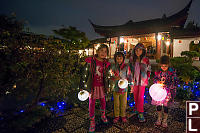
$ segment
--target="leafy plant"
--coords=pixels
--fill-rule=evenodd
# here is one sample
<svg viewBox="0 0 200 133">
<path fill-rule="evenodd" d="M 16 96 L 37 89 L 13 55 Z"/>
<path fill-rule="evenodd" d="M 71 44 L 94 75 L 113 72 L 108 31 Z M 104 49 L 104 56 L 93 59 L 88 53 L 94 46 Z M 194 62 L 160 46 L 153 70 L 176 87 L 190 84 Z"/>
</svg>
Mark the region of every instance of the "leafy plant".
<svg viewBox="0 0 200 133">
<path fill-rule="evenodd" d="M 187 57 L 175 57 L 170 60 L 172 67 L 174 67 L 177 71 L 177 75 L 179 76 L 179 80 L 180 79 L 187 83 L 191 81 L 196 79 L 196 78 L 200 76 L 199 71 L 195 69 L 192 65 L 192 57 L 196 56 L 196 52 L 191 52 L 186 51 L 182 52 L 182 55 L 187 55 Z"/>
<path fill-rule="evenodd" d="M 199 53 L 196 51 L 183 51 L 181 54 L 181 56 L 185 56 L 184 55 L 191 59 L 194 57 L 200 57 L 200 53 Z"/>
</svg>

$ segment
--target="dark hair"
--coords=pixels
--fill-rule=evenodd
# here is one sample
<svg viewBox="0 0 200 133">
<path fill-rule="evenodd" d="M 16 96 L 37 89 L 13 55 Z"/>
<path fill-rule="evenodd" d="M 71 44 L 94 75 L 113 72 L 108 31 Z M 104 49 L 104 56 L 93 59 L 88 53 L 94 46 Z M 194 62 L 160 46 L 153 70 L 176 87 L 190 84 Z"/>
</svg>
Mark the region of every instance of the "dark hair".
<svg viewBox="0 0 200 133">
<path fill-rule="evenodd" d="M 125 55 L 121 52 L 116 52 L 114 55 L 114 60 L 116 64 L 116 58 L 119 57 L 123 57 L 123 63 L 125 59 Z"/>
<path fill-rule="evenodd" d="M 135 64 L 136 60 L 138 57 L 136 54 L 135 50 L 138 48 L 142 48 L 140 47 L 136 47 L 138 44 L 140 45 L 144 45 L 141 43 L 138 43 L 135 47 L 133 50 L 132 54 L 133 58 L 133 64 Z M 142 59 L 144 56 L 145 58 L 146 52 L 146 51 L 143 46 L 142 50 L 142 54 L 140 56 L 140 63 Z"/>
<path fill-rule="evenodd" d="M 109 49 L 107 45 L 103 44 L 101 44 L 96 51 L 98 51 L 103 48 L 106 48 L 107 50 L 107 56 L 109 53 Z M 96 58 L 98 56 L 96 53 Z"/>
<path fill-rule="evenodd" d="M 160 64 L 170 64 L 170 60 L 169 56 L 165 55 L 163 56 L 161 56 L 160 59 Z"/>
</svg>

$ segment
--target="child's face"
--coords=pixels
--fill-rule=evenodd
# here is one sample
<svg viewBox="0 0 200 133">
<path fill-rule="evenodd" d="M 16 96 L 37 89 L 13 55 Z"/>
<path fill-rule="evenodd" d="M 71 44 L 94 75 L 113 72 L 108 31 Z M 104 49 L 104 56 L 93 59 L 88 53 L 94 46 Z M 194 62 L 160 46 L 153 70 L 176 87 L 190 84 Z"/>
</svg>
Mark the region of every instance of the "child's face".
<svg viewBox="0 0 200 133">
<path fill-rule="evenodd" d="M 169 66 L 168 64 L 160 64 L 160 66 L 163 71 L 167 71 Z"/>
<path fill-rule="evenodd" d="M 107 57 L 107 49 L 106 48 L 102 48 L 98 50 L 97 53 L 99 58 L 104 59 Z"/>
<path fill-rule="evenodd" d="M 142 54 L 143 50 L 141 48 L 137 48 L 135 51 L 136 54 L 139 58 Z"/>
<path fill-rule="evenodd" d="M 121 56 L 117 56 L 116 58 L 116 62 L 119 64 L 121 64 L 123 61 L 123 57 Z"/>
</svg>

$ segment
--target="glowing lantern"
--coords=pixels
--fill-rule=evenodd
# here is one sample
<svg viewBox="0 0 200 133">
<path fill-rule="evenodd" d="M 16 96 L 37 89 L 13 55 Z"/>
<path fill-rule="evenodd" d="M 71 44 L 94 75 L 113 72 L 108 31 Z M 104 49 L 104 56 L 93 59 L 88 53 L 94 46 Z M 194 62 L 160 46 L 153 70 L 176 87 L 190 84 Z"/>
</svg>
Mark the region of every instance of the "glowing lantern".
<svg viewBox="0 0 200 133">
<path fill-rule="evenodd" d="M 125 79 L 120 79 L 118 82 L 118 86 L 122 89 L 123 89 L 127 88 L 128 84 L 128 81 Z"/>
<path fill-rule="evenodd" d="M 78 98 L 80 101 L 84 101 L 88 99 L 89 95 L 89 92 L 85 90 L 83 90 L 78 93 Z"/>
<path fill-rule="evenodd" d="M 149 93 L 153 100 L 157 101 L 161 101 L 165 99 L 167 95 L 167 91 L 164 89 L 163 88 L 163 84 L 154 84 L 150 87 L 149 92 Z"/>
</svg>

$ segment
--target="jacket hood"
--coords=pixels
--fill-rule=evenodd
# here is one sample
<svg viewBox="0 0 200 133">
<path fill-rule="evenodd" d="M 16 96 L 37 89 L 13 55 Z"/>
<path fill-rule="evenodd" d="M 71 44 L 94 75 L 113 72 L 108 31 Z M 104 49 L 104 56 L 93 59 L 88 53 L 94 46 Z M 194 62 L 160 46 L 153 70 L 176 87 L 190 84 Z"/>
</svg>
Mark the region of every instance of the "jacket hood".
<svg viewBox="0 0 200 133">
<path fill-rule="evenodd" d="M 146 50 L 143 44 L 142 43 L 138 43 L 134 48 L 132 52 L 132 55 L 134 55 L 135 50 L 139 48 L 143 50 L 146 56 Z"/>
</svg>

